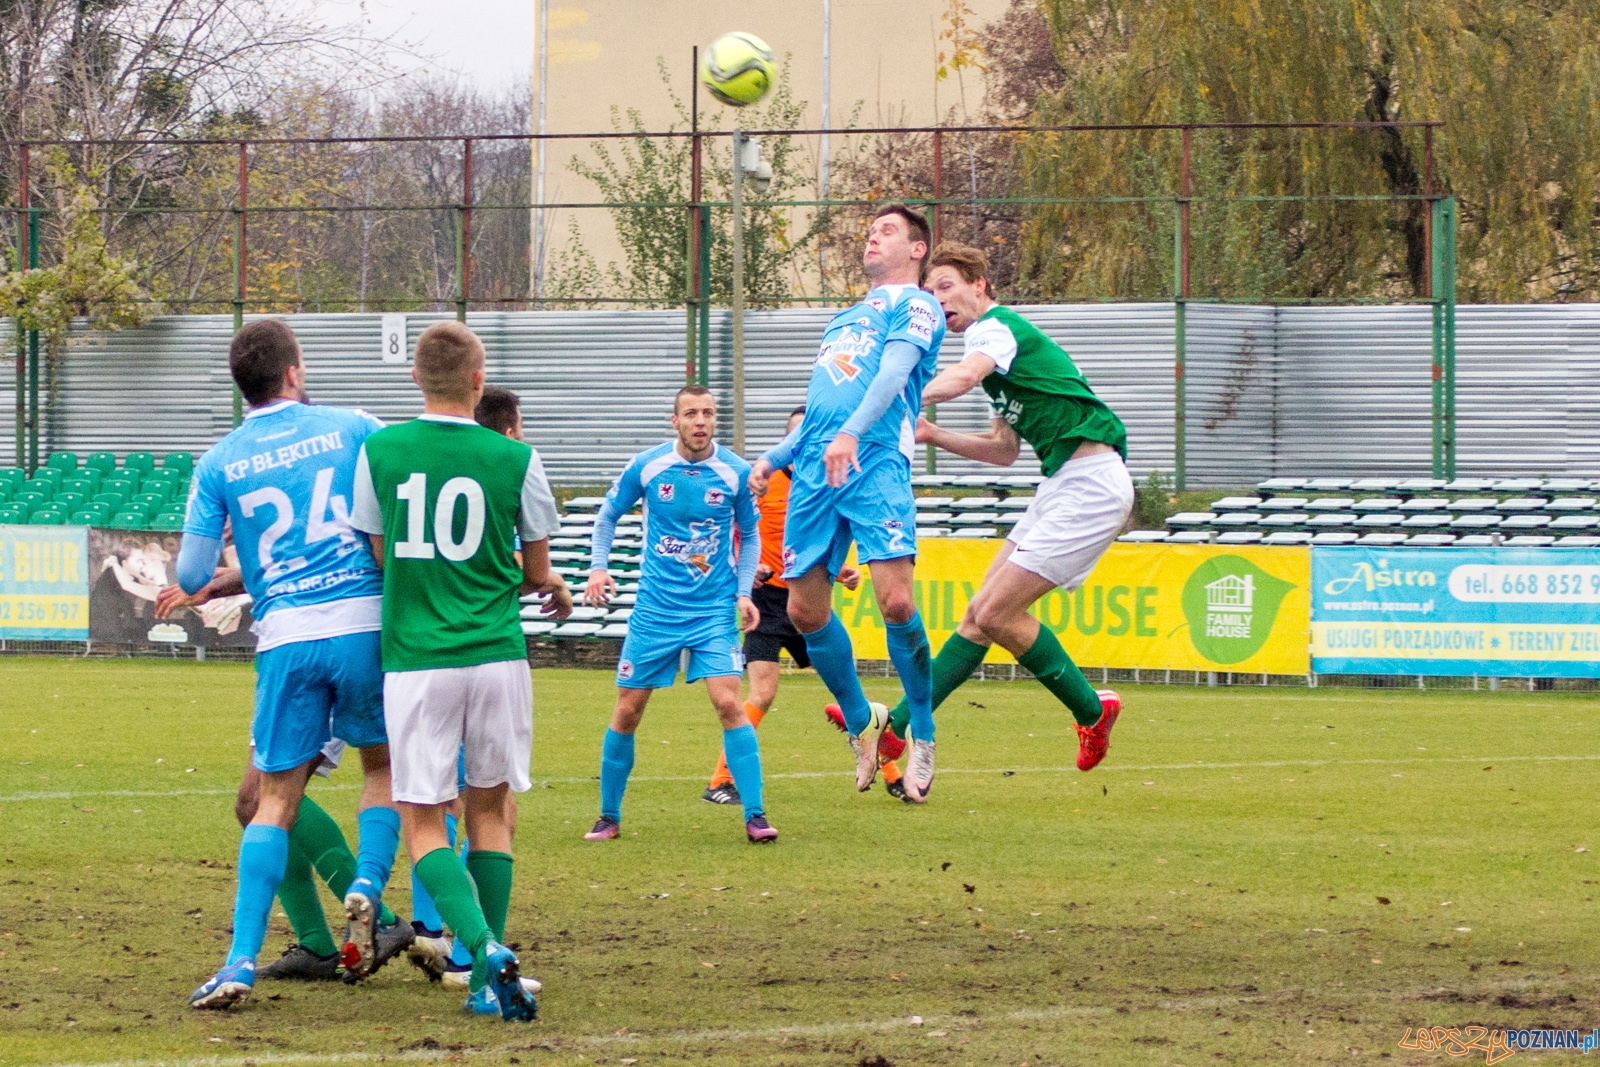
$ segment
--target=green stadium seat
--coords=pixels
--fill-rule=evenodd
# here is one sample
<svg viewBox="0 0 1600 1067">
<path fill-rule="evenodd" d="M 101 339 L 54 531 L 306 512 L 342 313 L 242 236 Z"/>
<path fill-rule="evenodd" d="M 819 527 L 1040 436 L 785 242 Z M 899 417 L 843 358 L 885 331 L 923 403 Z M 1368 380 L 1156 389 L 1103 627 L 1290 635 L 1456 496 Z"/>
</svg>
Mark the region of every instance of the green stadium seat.
<svg viewBox="0 0 1600 1067">
<path fill-rule="evenodd" d="M 88 499 L 86 494 L 79 492 L 60 492 L 53 497 L 51 503 L 60 505 L 70 512 L 82 506 Z"/>
<path fill-rule="evenodd" d="M 50 500 L 57 493 L 58 484 L 52 480 L 36 477 L 23 484 L 23 491 L 37 493 Z"/>
<path fill-rule="evenodd" d="M 184 452 L 175 452 L 166 454 L 162 461 L 162 469 L 167 470 L 171 469 L 180 471 L 186 477 L 192 474 L 195 459 L 192 453 Z"/>
<path fill-rule="evenodd" d="M 0 481 L 0 503 L 4 503 L 9 502 L 14 492 L 12 484 L 8 481 Z"/>
<path fill-rule="evenodd" d="M 114 453 L 107 451 L 97 451 L 89 454 L 86 458 L 84 465 L 86 470 L 97 470 L 108 476 L 117 470 L 117 461 Z"/>
<path fill-rule="evenodd" d="M 149 521 L 149 529 L 157 531 L 181 531 L 184 524 L 184 516 L 180 514 L 159 514 Z"/>
<path fill-rule="evenodd" d="M 129 471 L 139 471 L 141 475 L 145 475 L 155 470 L 156 462 L 154 454 L 147 452 L 132 452 L 127 455 L 123 463 L 123 469 Z"/>
<path fill-rule="evenodd" d="M 100 487 L 102 493 L 114 492 L 121 493 L 125 498 L 130 497 L 139 491 L 136 479 L 119 477 L 105 479 Z"/>
<path fill-rule="evenodd" d="M 26 472 L 20 468 L 12 467 L 0 468 L 0 481 L 6 482 L 14 487 L 20 487 L 26 480 Z"/>
<path fill-rule="evenodd" d="M 155 511 L 167 503 L 167 497 L 166 493 L 146 491 L 138 494 L 133 497 L 129 504 L 143 503 L 147 505 L 150 511 Z"/>
<path fill-rule="evenodd" d="M 103 524 L 102 513 L 86 509 L 80 509 L 71 513 L 68 519 L 68 524 L 89 526 Z"/>
<path fill-rule="evenodd" d="M 136 512 L 147 517 L 156 510 L 148 502 L 134 501 L 126 502 L 119 510 L 119 512 Z"/>
<path fill-rule="evenodd" d="M 66 521 L 66 514 L 60 511 L 48 509 L 44 509 L 33 512 L 28 521 L 27 525 L 64 525 Z"/>
<path fill-rule="evenodd" d="M 147 528 L 148 517 L 144 512 L 124 510 L 115 514 L 108 525 L 115 529 L 142 530 Z"/>
<path fill-rule="evenodd" d="M 114 510 L 120 509 L 128 498 L 127 494 L 111 491 L 103 491 L 92 498 L 94 502 L 104 504 Z"/>
<path fill-rule="evenodd" d="M 52 469 L 57 469 L 67 472 L 76 472 L 79 467 L 79 457 L 73 452 L 55 452 L 50 454 L 46 466 Z"/>
<path fill-rule="evenodd" d="M 83 477 L 70 477 L 62 481 L 59 487 L 59 492 L 78 492 L 83 494 L 86 498 L 92 496 L 96 490 L 96 481 Z"/>
<path fill-rule="evenodd" d="M 44 495 L 33 491 L 26 490 L 13 495 L 12 503 L 20 506 L 25 513 L 30 513 L 34 509 L 46 503 L 47 499 Z"/>
</svg>

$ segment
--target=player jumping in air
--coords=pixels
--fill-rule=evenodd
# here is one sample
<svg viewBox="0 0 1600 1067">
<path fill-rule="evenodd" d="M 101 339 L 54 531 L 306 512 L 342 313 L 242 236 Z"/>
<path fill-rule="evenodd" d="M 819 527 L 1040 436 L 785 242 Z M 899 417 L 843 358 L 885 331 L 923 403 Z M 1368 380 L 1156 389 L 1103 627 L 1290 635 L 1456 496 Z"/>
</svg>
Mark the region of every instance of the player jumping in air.
<svg viewBox="0 0 1600 1067">
<path fill-rule="evenodd" d="M 919 418 L 916 439 L 981 462 L 1010 466 L 1025 439 L 1040 459 L 1045 480 L 996 556 L 958 626 L 933 663 L 933 706 L 937 706 L 981 664 L 990 645 L 998 643 L 1072 712 L 1079 738 L 1078 768 L 1087 772 L 1103 760 L 1122 702 L 1113 690 L 1095 691 L 1052 633 L 1027 612 L 1030 606 L 1051 589 L 1076 590 L 1121 531 L 1133 507 L 1134 487 L 1125 466 L 1126 432 L 1122 422 L 1092 390 L 1067 353 L 1022 317 L 996 303 L 988 286 L 986 257 L 978 249 L 946 242 L 933 253 L 928 278 L 929 288 L 942 304 L 950 331 L 964 331 L 964 358 L 929 382 L 922 399 L 933 404 L 948 402 L 980 384 L 990 398 L 994 419 L 988 434 L 958 434 Z M 908 724 L 916 737 L 915 709 L 904 698 L 891 714 L 892 730 L 902 737 Z"/>
<path fill-rule="evenodd" d="M 746 836 L 751 843 L 772 843 L 778 836 L 765 817 L 760 756 L 756 733 L 739 699 L 743 660 L 735 623 L 748 634 L 760 621 L 750 593 L 761 552 L 755 507 L 748 483 L 750 469 L 744 460 L 715 441 L 716 406 L 708 388 L 690 384 L 677 393 L 672 421 L 677 437 L 638 454 L 612 485 L 594 527 L 586 603 L 603 606 L 617 590 L 608 568 L 616 521 L 642 501 L 644 512 L 644 549 L 639 590 L 617 669 L 618 698 L 602 746 L 600 818 L 585 838 L 595 842 L 619 836 L 622 800 L 634 762 L 634 736 L 653 690 L 673 685 L 682 651 L 689 651 L 687 682 L 706 679 L 708 694 L 722 724 L 724 755 L 744 808 Z"/>
<path fill-rule="evenodd" d="M 424 415 L 368 437 L 358 458 L 351 525 L 369 535 L 383 569 L 383 656 L 385 716 L 392 745 L 394 795 L 416 872 L 444 923 L 473 954 L 467 1011 L 529 1021 L 537 1007 L 520 982 L 519 959 L 502 943 L 512 888 L 511 832 L 506 816 L 506 791 L 524 792 L 531 787 L 532 690 L 520 620 L 519 589 L 548 593 L 547 613 L 561 619 L 571 612 L 566 585 L 549 569 L 548 538 L 559 519 L 539 457 L 527 445 L 478 425 L 471 416 L 483 390 L 484 349 L 475 334 L 458 322 L 442 322 L 425 329 L 415 348 L 413 376 L 424 394 Z M 465 745 L 465 819 L 472 846 L 464 864 L 449 845 L 445 814 L 458 795 L 456 763 Z M 522 567 L 517 567 L 513 537 L 522 537 Z"/>
<path fill-rule="evenodd" d="M 302 815 L 305 785 L 334 735 L 360 749 L 365 776 L 355 868 L 344 899 L 351 926 L 344 959 L 350 974 L 368 974 L 376 963 L 375 928 L 382 917 L 381 894 L 392 868 L 401 822 L 391 803 L 379 652 L 381 578 L 373 556 L 349 522 L 356 459 L 363 440 L 382 426 L 363 412 L 308 405 L 304 389 L 305 369 L 298 344 L 285 323 L 264 319 L 241 328 L 230 348 L 230 372 L 252 408 L 242 424 L 206 453 L 196 468 L 177 568 L 180 587 L 194 595 L 212 581 L 221 552 L 224 522 L 232 522 L 245 587 L 254 599 L 257 682 L 252 734 L 259 798 L 241 840 L 232 943 L 225 966 L 190 996 L 195 1008 L 224 1008 L 249 996 L 271 908 L 292 855 L 313 861 L 324 852 L 325 826 Z"/>
<path fill-rule="evenodd" d="M 945 325 L 935 300 L 918 287 L 931 241 L 926 219 L 903 204 L 882 207 L 870 227 L 863 255 L 863 269 L 875 285 L 859 303 L 835 316 L 825 331 L 808 391 L 805 416 L 800 428 L 754 464 L 750 488 L 761 495 L 772 471 L 793 465 L 782 576 L 789 586 L 789 616 L 805 639 L 811 660 L 840 707 L 857 760 L 856 787 L 870 789 L 878 768 L 879 740 L 888 723 L 888 709 L 866 700 L 858 677 L 848 632 L 832 610 L 832 585 L 854 541 L 859 561 L 870 570 L 879 611 L 885 621 L 888 653 L 905 687 L 911 712 L 912 751 L 903 787 L 919 797 L 933 777 L 934 740 L 928 640 L 913 598 L 916 509 L 909 479 L 915 429 L 924 386 L 934 374 Z"/>
</svg>

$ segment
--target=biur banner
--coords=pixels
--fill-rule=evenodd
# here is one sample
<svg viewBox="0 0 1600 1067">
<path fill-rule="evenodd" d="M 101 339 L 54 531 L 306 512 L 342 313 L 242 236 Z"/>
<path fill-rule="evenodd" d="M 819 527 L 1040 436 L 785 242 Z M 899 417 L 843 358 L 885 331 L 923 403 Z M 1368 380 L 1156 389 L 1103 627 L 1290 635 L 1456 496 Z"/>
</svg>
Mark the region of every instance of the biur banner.
<svg viewBox="0 0 1600 1067">
<path fill-rule="evenodd" d="M 84 527 L 17 525 L 0 526 L 0 639 L 87 641 L 90 615 L 87 558 L 87 533 Z"/>
<path fill-rule="evenodd" d="M 1037 601 L 1031 613 L 1053 631 L 1079 666 L 1298 674 L 1308 672 L 1310 549 L 1295 547 L 1113 544 L 1077 592 L 1054 590 Z M 953 633 L 1003 540 L 932 539 L 919 542 L 913 593 L 935 652 Z M 835 585 L 834 608 L 850 632 L 859 659 L 887 659 L 885 631 L 868 578 L 855 593 Z M 1012 655 L 996 646 L 986 662 L 1014 663 Z"/>
<path fill-rule="evenodd" d="M 1600 677 L 1600 551 L 1573 549 L 1372 549 L 1346 547 L 1314 550 L 1312 557 L 1312 669 L 1319 673 L 1512 676 L 1517 677 Z"/>
</svg>

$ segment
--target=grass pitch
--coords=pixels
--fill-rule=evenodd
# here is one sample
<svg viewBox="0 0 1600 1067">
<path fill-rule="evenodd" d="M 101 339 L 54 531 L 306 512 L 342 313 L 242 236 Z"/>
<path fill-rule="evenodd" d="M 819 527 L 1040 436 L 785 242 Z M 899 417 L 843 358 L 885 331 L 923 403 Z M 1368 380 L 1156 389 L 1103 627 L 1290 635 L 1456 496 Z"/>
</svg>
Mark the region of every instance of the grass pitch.
<svg viewBox="0 0 1600 1067">
<path fill-rule="evenodd" d="M 540 672 L 536 677 L 535 790 L 521 799 L 516 890 L 507 936 L 545 986 L 539 1023 L 523 1027 L 464 1017 L 458 1001 L 398 962 L 361 987 L 260 983 L 254 1000 L 229 1014 L 190 1011 L 185 996 L 220 963 L 227 945 L 238 834 L 230 804 L 245 755 L 252 669 L 230 664 L 5 659 L 0 673 L 0 1064 L 146 1062 L 247 1064 L 467 1059 L 474 1063 L 809 1064 L 1448 1062 L 1446 1055 L 1400 1049 L 1408 1026 L 1590 1027 L 1598 1023 L 1595 778 L 1600 766 L 1600 710 L 1592 695 L 1131 687 L 1107 763 L 1088 775 L 1076 773 L 1070 717 L 1034 684 L 970 683 L 940 712 L 940 773 L 930 806 L 919 809 L 850 789 L 847 747 L 817 711 L 824 692 L 813 676 L 790 676 L 761 734 L 776 847 L 746 846 L 737 812 L 699 801 L 719 736 L 700 687 L 657 693 L 642 730 L 621 841 L 593 845 L 580 839 L 596 815 L 598 751 L 613 692 L 604 672 Z M 312 792 L 354 834 L 357 770 L 348 765 Z M 401 860 L 387 900 L 407 916 L 410 879 Z M 266 956 L 284 946 L 288 927 L 276 910 Z"/>
</svg>

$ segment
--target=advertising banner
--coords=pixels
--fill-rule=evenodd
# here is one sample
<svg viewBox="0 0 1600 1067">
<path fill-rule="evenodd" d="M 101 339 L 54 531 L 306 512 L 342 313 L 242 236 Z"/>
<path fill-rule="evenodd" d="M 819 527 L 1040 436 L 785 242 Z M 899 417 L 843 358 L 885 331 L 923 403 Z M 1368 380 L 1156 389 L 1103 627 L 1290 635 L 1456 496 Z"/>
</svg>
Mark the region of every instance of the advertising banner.
<svg viewBox="0 0 1600 1067">
<path fill-rule="evenodd" d="M 86 530 L 82 527 L 0 525 L 0 638 L 11 640 L 61 640 L 80 641 L 88 639 L 89 609 Z"/>
<path fill-rule="evenodd" d="M 92 583 L 88 615 L 88 637 L 97 642 L 120 644 L 151 644 L 196 645 L 211 648 L 254 647 L 249 595 L 218 598 L 200 606 L 181 608 L 165 621 L 154 618 L 155 601 L 161 589 L 176 582 L 175 566 L 181 543 L 181 534 L 92 528 L 87 531 L 89 570 Z"/>
<path fill-rule="evenodd" d="M 1079 666 L 1305 674 L 1308 670 L 1310 550 L 1294 547 L 1113 544 L 1078 592 L 1048 592 L 1035 606 L 1032 613 L 1053 631 Z M 914 594 L 935 652 L 955 629 L 1003 542 L 997 540 L 936 539 L 919 542 Z M 887 659 L 885 633 L 868 578 L 857 592 L 834 586 L 834 608 L 850 632 L 858 658 Z M 1010 663 L 1014 658 L 996 646 L 987 662 Z"/>
<path fill-rule="evenodd" d="M 1313 670 L 1322 673 L 1515 676 L 1520 677 L 1600 677 L 1600 552 L 1584 550 L 1509 549 L 1375 550 L 1350 547 L 1313 550 L 1312 561 L 1312 608 Z"/>
</svg>

